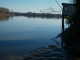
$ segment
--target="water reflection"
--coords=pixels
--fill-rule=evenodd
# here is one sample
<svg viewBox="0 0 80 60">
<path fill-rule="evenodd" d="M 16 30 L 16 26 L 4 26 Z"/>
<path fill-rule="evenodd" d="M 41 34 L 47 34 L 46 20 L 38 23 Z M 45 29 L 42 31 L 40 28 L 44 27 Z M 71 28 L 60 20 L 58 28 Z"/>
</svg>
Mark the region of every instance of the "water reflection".
<svg viewBox="0 0 80 60">
<path fill-rule="evenodd" d="M 54 36 L 55 36 L 59 33 L 61 32 L 61 19 L 57 20 L 59 19 L 44 19 L 38 18 L 32 19 L 34 18 L 19 17 L 13 17 L 13 20 L 9 19 L 9 20 L 6 21 L 8 22 L 0 22 L 0 60 L 3 59 L 3 60 L 7 59 L 5 60 L 10 60 L 14 58 L 17 58 L 14 60 L 18 60 L 17 59 L 18 56 L 28 54 L 29 52 L 34 50 L 42 46 L 52 45 L 51 44 L 57 45 L 56 43 L 51 41 L 50 39 Z"/>
<path fill-rule="evenodd" d="M 24 16 L 22 17 L 31 18 L 35 18 L 33 19 L 37 18 L 46 19 L 52 19 L 56 20 L 57 19 L 58 20 L 62 18 L 60 17 L 40 17 L 28 16 Z M 11 18 L 12 21 L 14 17 L 21 17 L 19 16 L 5 16 L 1 17 L 0 15 L 0 22 L 5 21 L 7 21 Z"/>
<path fill-rule="evenodd" d="M 0 21 L 8 21 L 10 17 L 9 16 L 5 16 L 5 18 L 3 15 L 1 18 L 0 16 Z"/>
<path fill-rule="evenodd" d="M 25 16 L 23 17 L 32 18 L 37 18 L 48 19 L 60 19 L 62 17 L 60 16 L 56 16 L 52 17 L 40 16 Z"/>
</svg>

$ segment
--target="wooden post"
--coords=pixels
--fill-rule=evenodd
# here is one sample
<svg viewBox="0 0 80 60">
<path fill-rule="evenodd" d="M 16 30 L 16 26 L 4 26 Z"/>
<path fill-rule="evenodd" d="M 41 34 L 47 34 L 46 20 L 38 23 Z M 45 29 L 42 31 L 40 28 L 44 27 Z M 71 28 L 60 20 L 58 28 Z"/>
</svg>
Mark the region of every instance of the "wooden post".
<svg viewBox="0 0 80 60">
<path fill-rule="evenodd" d="M 62 15 L 62 32 L 64 32 L 64 15 Z"/>
<path fill-rule="evenodd" d="M 61 43 L 61 47 L 63 47 L 63 43 L 64 37 L 64 15 L 62 15 L 62 34 Z"/>
</svg>

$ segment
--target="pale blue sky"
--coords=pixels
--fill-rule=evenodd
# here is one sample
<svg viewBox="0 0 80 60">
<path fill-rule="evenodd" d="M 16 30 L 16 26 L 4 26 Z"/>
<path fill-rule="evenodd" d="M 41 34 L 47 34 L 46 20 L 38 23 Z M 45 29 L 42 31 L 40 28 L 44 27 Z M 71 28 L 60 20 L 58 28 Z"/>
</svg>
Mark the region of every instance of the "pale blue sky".
<svg viewBox="0 0 80 60">
<path fill-rule="evenodd" d="M 40 12 L 40 10 L 49 8 L 50 6 L 50 4 L 53 8 L 59 8 L 60 10 L 60 8 L 56 2 L 55 1 L 55 0 L 4 0 L 0 0 L 0 7 L 5 7 L 16 12 Z M 62 7 L 62 3 L 69 3 L 71 1 L 69 0 L 57 0 Z M 50 2 L 50 1 L 51 1 L 51 5 Z"/>
</svg>

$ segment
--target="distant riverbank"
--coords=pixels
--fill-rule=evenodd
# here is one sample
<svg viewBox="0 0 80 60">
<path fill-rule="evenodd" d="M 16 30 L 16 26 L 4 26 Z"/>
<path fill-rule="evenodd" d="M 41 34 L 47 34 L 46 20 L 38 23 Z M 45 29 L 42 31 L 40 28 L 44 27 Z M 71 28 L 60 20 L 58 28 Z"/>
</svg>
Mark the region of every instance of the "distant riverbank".
<svg viewBox="0 0 80 60">
<path fill-rule="evenodd" d="M 0 13 L 0 20 L 7 20 L 11 17 L 15 15 L 12 13 Z"/>
<path fill-rule="evenodd" d="M 36 17 L 41 18 L 61 18 L 62 16 L 62 14 L 56 14 L 44 13 L 34 13 L 30 12 L 24 13 L 16 12 L 12 12 L 16 15 L 14 16 L 23 16 L 31 18 L 31 17 L 36 18 Z"/>
<path fill-rule="evenodd" d="M 0 17 L 7 17 L 14 16 L 14 14 L 10 12 L 8 13 L 0 13 Z"/>
<path fill-rule="evenodd" d="M 29 12 L 25 13 L 17 12 L 13 12 L 6 8 L 0 7 L 0 20 L 4 20 L 10 18 L 8 17 L 18 16 L 22 16 L 30 18 L 48 18 L 46 19 L 55 18 L 61 18 L 63 16 L 61 14 L 57 14 L 45 13 L 41 13 Z"/>
<path fill-rule="evenodd" d="M 14 16 L 14 13 L 10 12 L 9 9 L 2 7 L 0 7 L 0 20 L 7 20 L 9 17 Z"/>
</svg>

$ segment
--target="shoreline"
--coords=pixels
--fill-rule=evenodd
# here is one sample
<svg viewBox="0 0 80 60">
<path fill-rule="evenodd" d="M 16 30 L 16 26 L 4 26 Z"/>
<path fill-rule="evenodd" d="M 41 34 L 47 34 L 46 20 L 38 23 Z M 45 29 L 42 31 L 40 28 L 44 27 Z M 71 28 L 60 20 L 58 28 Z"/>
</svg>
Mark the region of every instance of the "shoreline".
<svg viewBox="0 0 80 60">
<path fill-rule="evenodd" d="M 33 51 L 26 55 L 20 57 L 21 60 L 51 60 L 55 59 L 60 60 L 58 59 L 65 60 L 66 60 L 68 56 L 66 53 L 66 51 L 60 46 L 50 45 L 48 46 L 42 47 L 34 51 Z"/>
<path fill-rule="evenodd" d="M 5 21 L 9 19 L 9 18 L 14 16 L 14 14 L 12 13 L 0 13 L 0 21 L 4 21 L 5 19 Z"/>
<path fill-rule="evenodd" d="M 14 16 L 14 13 L 8 12 L 10 13 L 1 13 L 0 11 L 0 17 L 12 16 Z"/>
</svg>

